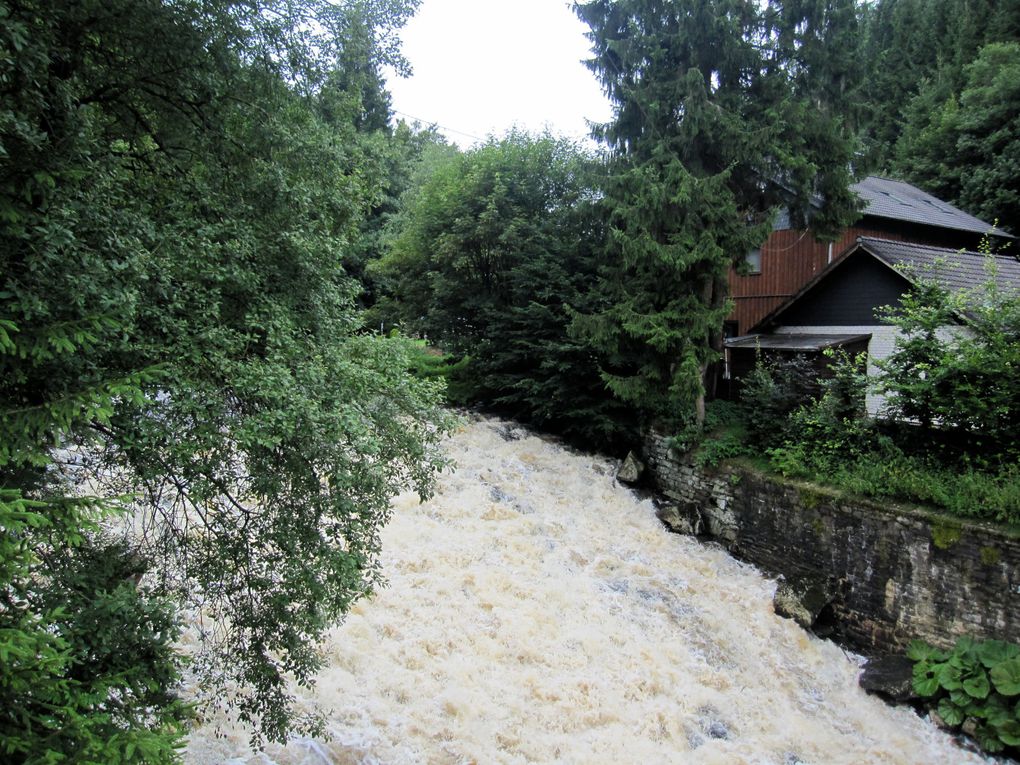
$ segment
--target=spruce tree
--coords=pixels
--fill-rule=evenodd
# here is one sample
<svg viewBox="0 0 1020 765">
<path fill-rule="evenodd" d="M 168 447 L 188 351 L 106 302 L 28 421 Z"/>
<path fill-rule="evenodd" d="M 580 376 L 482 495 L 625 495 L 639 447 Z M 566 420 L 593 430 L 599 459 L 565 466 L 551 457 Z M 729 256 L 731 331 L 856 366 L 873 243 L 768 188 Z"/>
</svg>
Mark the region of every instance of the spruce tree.
<svg viewBox="0 0 1020 765">
<path fill-rule="evenodd" d="M 593 131 L 611 150 L 605 205 L 611 229 L 601 276 L 601 308 L 575 317 L 573 328 L 601 354 L 604 381 L 615 394 L 653 419 L 679 420 L 702 416 L 708 368 L 720 344 L 722 322 L 728 310 L 727 271 L 767 237 L 775 209 L 784 205 L 799 223 L 809 222 L 820 236 L 832 233 L 853 218 L 855 205 L 849 190 L 852 143 L 833 104 L 837 95 L 854 86 L 852 70 L 827 65 L 824 41 L 838 34 L 840 24 L 853 18 L 852 5 L 840 1 L 768 6 L 747 0 L 595 0 L 573 6 L 590 28 L 593 57 L 588 63 L 615 106 L 614 120 Z M 828 203 L 818 209 L 812 204 L 821 197 Z"/>
</svg>

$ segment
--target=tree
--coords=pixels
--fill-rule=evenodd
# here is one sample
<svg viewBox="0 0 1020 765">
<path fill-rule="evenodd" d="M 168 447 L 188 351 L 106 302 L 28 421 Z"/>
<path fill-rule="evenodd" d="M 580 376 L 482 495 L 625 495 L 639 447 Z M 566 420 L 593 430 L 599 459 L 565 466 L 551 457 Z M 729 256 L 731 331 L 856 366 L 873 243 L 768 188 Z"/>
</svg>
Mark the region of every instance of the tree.
<svg viewBox="0 0 1020 765">
<path fill-rule="evenodd" d="M 0 452 L 0 475 L 8 485 L 15 476 L 19 489 L 0 488 L 0 692 L 0 752 L 9 763 L 78 762 L 175 763 L 190 710 L 177 696 L 182 664 L 172 645 L 181 631 L 172 605 L 138 583 L 146 567 L 137 550 L 102 532 L 101 521 L 117 510 L 115 501 L 66 494 L 46 444 L 91 421 L 108 422 L 116 399 L 141 399 L 142 374 L 47 403 L 46 407 L 6 409 Z M 53 361 L 55 356 L 83 352 L 94 341 L 93 328 L 53 327 L 36 337 L 22 337 L 12 322 L 0 319 L 0 370 L 16 373 Z M 46 500 L 27 498 L 24 491 Z"/>
<path fill-rule="evenodd" d="M 575 317 L 574 330 L 601 354 L 604 381 L 615 394 L 650 417 L 677 420 L 702 415 L 707 372 L 720 344 L 722 320 L 728 311 L 726 291 L 728 269 L 766 239 L 775 209 L 785 205 L 802 222 L 812 210 L 811 225 L 824 237 L 853 218 L 855 205 L 848 190 L 852 145 L 832 96 L 853 86 L 850 74 L 825 65 L 826 40 L 841 33 L 839 25 L 854 20 L 847 2 L 776 4 L 714 0 L 652 2 L 595 0 L 574 5 L 579 17 L 589 25 L 594 57 L 588 62 L 615 105 L 614 120 L 594 132 L 613 152 L 605 196 L 611 231 L 601 276 L 603 308 Z M 827 204 L 813 211 L 812 203 L 821 194 Z"/>
<path fill-rule="evenodd" d="M 567 336 L 568 306 L 584 306 L 594 274 L 593 250 L 603 233 L 595 206 L 598 165 L 573 144 L 550 137 L 513 133 L 462 154 L 447 154 L 430 166 L 420 185 L 408 195 L 394 225 L 391 249 L 375 269 L 380 279 L 388 285 L 390 316 L 449 351 L 471 357 L 462 375 L 477 397 L 516 416 L 592 444 L 601 444 L 620 431 L 626 420 L 622 407 L 608 399 L 586 346 Z"/>
<path fill-rule="evenodd" d="M 911 104 L 907 125 L 897 145 L 897 169 L 915 183 L 985 219 L 999 221 L 1006 230 L 1014 230 L 1020 220 L 1020 185 L 1017 181 L 1020 155 L 1020 42 L 992 43 L 982 48 L 976 59 L 964 69 L 966 80 L 961 91 L 955 92 L 940 82 L 927 83 Z"/>
<path fill-rule="evenodd" d="M 414 2 L 182 2 L 87 0 L 76 3 L 23 3 L 3 8 L 0 24 L 0 318 L 13 351 L 0 355 L 0 484 L 13 502 L 43 502 L 35 511 L 50 525 L 76 487 L 49 481 L 55 448 L 72 448 L 87 461 L 75 477 L 104 498 L 132 494 L 128 558 L 151 561 L 138 609 L 165 599 L 204 616 L 203 643 L 193 665 L 211 699 L 226 684 L 236 689 L 236 714 L 279 741 L 293 723 L 287 682 L 311 683 L 321 662 L 315 640 L 382 579 L 376 554 L 391 495 L 410 484 L 426 495 L 441 460 L 436 446 L 444 430 L 435 387 L 408 376 L 405 344 L 364 333 L 354 301 L 358 286 L 342 270 L 343 257 L 378 189 L 379 170 L 358 136 L 366 111 L 362 97 L 336 98 L 328 120 L 320 108 L 325 85 L 342 54 L 343 31 L 354 13 L 377 63 L 390 59 L 392 34 L 414 7 Z M 57 568 L 35 569 L 44 551 L 14 551 L 28 562 L 12 576 L 60 589 L 66 578 Z M 43 627 L 54 620 L 51 600 L 39 599 L 28 618 Z M 71 650 L 93 650 L 95 634 L 75 628 Z M 100 604 L 106 580 L 96 573 L 83 596 Z M 112 699 L 121 691 L 101 683 L 95 687 Z M 55 534 L 53 559 L 69 543 Z M 140 730 L 157 718 L 140 716 L 132 722 Z"/>
<path fill-rule="evenodd" d="M 972 445 L 979 461 L 1004 462 L 1017 459 L 1016 431 L 1020 424 L 1020 294 L 997 285 L 994 259 L 988 258 L 989 281 L 979 290 L 951 294 L 928 274 L 917 274 L 916 288 L 902 298 L 900 307 L 889 315 L 892 322 L 901 331 L 892 354 L 880 363 L 879 388 L 888 397 L 887 410 L 892 417 L 917 423 L 922 431 L 922 438 L 928 445 L 946 440 L 932 437 L 939 431 L 951 434 L 950 442 Z"/>
<path fill-rule="evenodd" d="M 968 80 L 966 70 L 986 44 L 1020 42 L 1020 4 L 1015 0 L 880 0 L 860 7 L 862 38 L 860 57 L 868 69 L 862 94 L 864 116 L 861 127 L 865 155 L 860 160 L 869 169 L 897 173 L 922 183 L 930 176 L 924 171 L 915 176 L 911 174 L 911 157 L 904 153 L 903 141 L 910 147 L 928 128 L 928 115 L 934 116 L 930 128 L 937 130 L 940 119 L 936 114 L 952 96 L 957 101 Z M 919 158 L 922 163 L 939 155 L 933 153 Z M 946 158 L 952 162 L 956 151 L 951 151 Z M 935 187 L 927 189 L 938 194 Z"/>
</svg>

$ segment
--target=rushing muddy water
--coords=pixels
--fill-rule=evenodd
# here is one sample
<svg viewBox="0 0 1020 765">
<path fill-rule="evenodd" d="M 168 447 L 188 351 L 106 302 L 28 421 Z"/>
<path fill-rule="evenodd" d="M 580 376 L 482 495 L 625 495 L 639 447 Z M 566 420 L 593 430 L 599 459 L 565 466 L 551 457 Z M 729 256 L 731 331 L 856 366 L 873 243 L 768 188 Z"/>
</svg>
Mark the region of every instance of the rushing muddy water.
<svg viewBox="0 0 1020 765">
<path fill-rule="evenodd" d="M 834 644 L 818 640 L 772 611 L 774 583 L 717 548 L 665 532 L 650 505 L 616 483 L 608 460 L 574 454 L 505 423 L 485 420 L 468 424 L 448 443 L 457 471 L 442 477 L 436 498 L 422 505 L 413 494 L 396 498 L 394 517 L 384 533 L 384 565 L 390 584 L 370 600 L 361 602 L 325 646 L 330 663 L 303 705 L 329 711 L 328 736 L 318 741 L 300 740 L 256 754 L 244 750 L 244 736 L 229 729 L 219 738 L 210 727 L 193 733 L 185 759 L 190 763 L 613 763 L 727 763 L 826 764 L 983 762 L 908 710 L 891 708 L 857 688 L 858 664 Z"/>
</svg>

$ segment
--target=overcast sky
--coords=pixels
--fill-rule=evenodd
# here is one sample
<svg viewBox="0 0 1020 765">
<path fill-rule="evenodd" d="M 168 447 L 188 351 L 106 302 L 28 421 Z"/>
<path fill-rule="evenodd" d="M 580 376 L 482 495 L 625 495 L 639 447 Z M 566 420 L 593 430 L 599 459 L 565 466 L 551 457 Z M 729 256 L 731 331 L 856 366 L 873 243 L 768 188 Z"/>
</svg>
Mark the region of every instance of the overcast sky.
<svg viewBox="0 0 1020 765">
<path fill-rule="evenodd" d="M 537 132 L 547 127 L 556 134 L 585 139 L 589 133 L 585 120 L 607 121 L 611 109 L 593 75 L 580 62 L 589 56 L 589 45 L 584 35 L 586 29 L 563 0 L 423 0 L 420 10 L 403 30 L 404 52 L 414 69 L 414 76 L 408 79 L 390 78 L 388 83 L 397 116 L 438 124 L 446 136 L 465 148 L 492 133 L 501 134 L 515 125 Z"/>
</svg>

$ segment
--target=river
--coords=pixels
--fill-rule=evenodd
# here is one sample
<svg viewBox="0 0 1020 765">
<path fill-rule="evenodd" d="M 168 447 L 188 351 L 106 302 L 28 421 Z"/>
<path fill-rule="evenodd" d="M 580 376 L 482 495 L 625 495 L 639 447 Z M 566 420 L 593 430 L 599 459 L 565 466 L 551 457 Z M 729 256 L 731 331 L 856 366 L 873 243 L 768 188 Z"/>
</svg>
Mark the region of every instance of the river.
<svg viewBox="0 0 1020 765">
<path fill-rule="evenodd" d="M 975 763 L 986 760 L 956 747 L 949 737 L 907 709 L 890 707 L 857 688 L 858 659 L 773 613 L 774 582 L 717 547 L 666 532 L 650 504 L 617 483 L 609 460 L 571 452 L 508 423 L 482 419 L 467 423 L 447 444 L 457 469 L 441 477 L 436 497 L 423 504 L 411 493 L 394 499 L 394 516 L 384 532 L 383 563 L 390 585 L 356 606 L 324 646 L 330 661 L 314 690 L 300 697 L 302 706 L 328 712 L 327 736 L 320 740 L 295 739 L 287 746 L 250 753 L 239 730 L 203 728 L 192 734 L 185 756 L 186 763 L 337 764 L 642 763 L 750 764 Z"/>
</svg>

